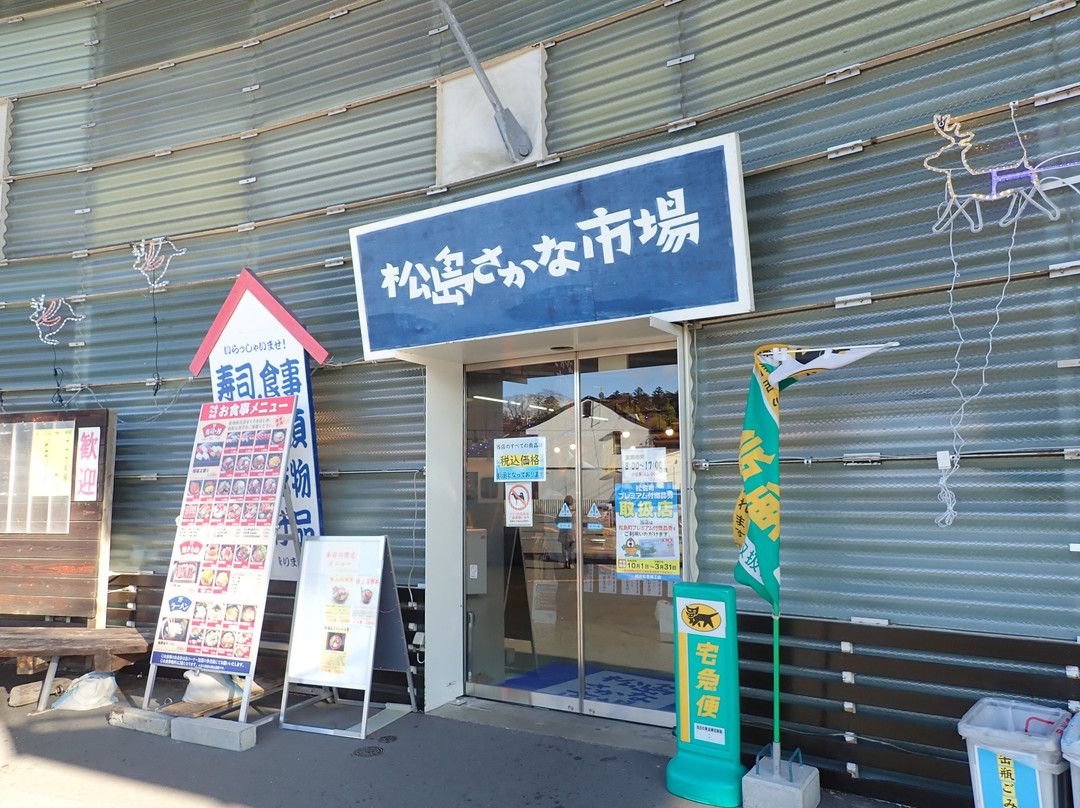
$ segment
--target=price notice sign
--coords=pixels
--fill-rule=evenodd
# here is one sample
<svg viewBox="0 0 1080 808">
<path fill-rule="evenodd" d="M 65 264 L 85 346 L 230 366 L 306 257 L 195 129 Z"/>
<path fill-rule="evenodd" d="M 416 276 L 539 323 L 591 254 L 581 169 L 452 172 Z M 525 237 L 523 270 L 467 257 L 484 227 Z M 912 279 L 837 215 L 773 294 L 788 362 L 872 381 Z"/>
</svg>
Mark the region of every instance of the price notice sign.
<svg viewBox="0 0 1080 808">
<path fill-rule="evenodd" d="M 247 676 L 253 672 L 264 613 L 291 429 L 295 414 L 295 396 L 206 404 L 201 411 L 151 657 L 152 664 L 196 669 Z"/>
</svg>

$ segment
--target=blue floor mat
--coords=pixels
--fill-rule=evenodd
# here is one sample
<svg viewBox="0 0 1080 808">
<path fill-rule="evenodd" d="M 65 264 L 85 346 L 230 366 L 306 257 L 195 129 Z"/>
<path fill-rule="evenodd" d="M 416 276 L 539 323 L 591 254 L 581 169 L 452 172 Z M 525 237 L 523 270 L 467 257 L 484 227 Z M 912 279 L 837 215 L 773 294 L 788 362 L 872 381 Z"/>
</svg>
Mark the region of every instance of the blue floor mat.
<svg viewBox="0 0 1080 808">
<path fill-rule="evenodd" d="M 586 668 L 586 699 L 611 704 L 674 712 L 676 695 L 674 680 L 620 671 L 591 668 Z M 564 663 L 552 663 L 532 672 L 505 680 L 499 686 L 573 698 L 578 696 L 577 666 Z"/>
</svg>

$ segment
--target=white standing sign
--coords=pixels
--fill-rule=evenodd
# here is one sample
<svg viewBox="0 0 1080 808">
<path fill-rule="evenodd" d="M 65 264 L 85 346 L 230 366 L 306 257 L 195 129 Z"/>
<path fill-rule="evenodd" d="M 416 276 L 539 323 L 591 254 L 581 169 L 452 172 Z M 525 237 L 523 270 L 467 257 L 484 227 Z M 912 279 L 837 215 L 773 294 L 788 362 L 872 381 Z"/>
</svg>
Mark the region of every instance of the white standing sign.
<svg viewBox="0 0 1080 808">
<path fill-rule="evenodd" d="M 250 676 L 253 672 L 263 620 L 281 490 L 282 472 L 288 457 L 288 432 L 296 406 L 293 396 L 223 404 L 203 404 L 188 472 L 182 507 L 162 599 L 151 658 L 152 664 Z"/>
<path fill-rule="evenodd" d="M 299 579 L 287 672 L 288 680 L 307 684 L 368 690 L 371 678 L 379 610 L 385 536 L 306 541 L 302 553 L 302 573 Z"/>
<path fill-rule="evenodd" d="M 320 363 L 326 360 L 328 352 L 305 331 L 286 308 L 249 271 L 243 270 L 190 366 L 196 376 L 207 360 L 211 364 L 212 390 L 214 402 L 230 402 L 277 396 L 297 396 L 296 419 L 289 432 L 290 454 L 286 480 L 295 518 L 295 533 L 301 539 L 322 534 L 321 496 L 310 381 L 306 354 L 310 354 Z M 298 580 L 298 551 L 292 542 L 279 541 L 271 577 L 283 580 Z M 281 514 L 283 532 L 288 526 L 285 515 Z"/>
<path fill-rule="evenodd" d="M 389 546 L 385 536 L 366 537 L 320 537 L 304 542 L 278 726 L 309 732 L 359 738 L 416 709 L 415 693 Z M 332 728 L 286 721 L 286 713 L 326 699 L 343 704 L 359 703 L 339 697 L 338 688 L 364 691 L 362 721 L 350 728 Z M 387 704 L 369 723 L 372 673 L 375 669 L 405 673 L 411 705 Z M 291 684 L 320 685 L 323 692 L 295 705 L 288 704 Z"/>
</svg>

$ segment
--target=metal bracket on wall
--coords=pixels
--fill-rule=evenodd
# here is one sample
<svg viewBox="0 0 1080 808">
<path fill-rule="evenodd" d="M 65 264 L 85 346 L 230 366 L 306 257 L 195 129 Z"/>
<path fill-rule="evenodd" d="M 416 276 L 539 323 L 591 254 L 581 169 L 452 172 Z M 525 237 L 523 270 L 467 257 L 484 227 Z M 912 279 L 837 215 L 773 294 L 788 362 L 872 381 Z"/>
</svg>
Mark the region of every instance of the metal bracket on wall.
<svg viewBox="0 0 1080 808">
<path fill-rule="evenodd" d="M 871 453 L 847 453 L 842 456 L 842 461 L 845 466 L 872 465 L 881 465 L 881 454 L 876 451 Z"/>
<path fill-rule="evenodd" d="M 532 153 L 533 147 L 531 139 L 516 119 L 511 111 L 502 105 L 495 91 L 451 10 L 446 0 L 436 0 L 453 34 L 493 108 L 495 120 L 505 145 L 512 161 L 517 162 Z"/>
</svg>

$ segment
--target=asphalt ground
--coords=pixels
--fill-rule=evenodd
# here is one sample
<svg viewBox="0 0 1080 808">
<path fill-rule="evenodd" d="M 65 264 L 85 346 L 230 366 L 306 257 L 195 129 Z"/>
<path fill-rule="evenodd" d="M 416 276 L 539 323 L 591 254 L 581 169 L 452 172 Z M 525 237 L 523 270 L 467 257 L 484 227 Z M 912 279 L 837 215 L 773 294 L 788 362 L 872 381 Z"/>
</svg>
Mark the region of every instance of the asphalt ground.
<svg viewBox="0 0 1080 808">
<path fill-rule="evenodd" d="M 639 808 L 685 808 L 700 805 L 667 792 L 664 770 L 676 747 L 670 730 L 464 698 L 429 713 L 410 713 L 363 739 L 296 731 L 277 726 L 277 703 L 257 704 L 249 719 L 254 722 L 260 713 L 274 718 L 256 729 L 256 746 L 244 752 L 226 751 L 109 725 L 107 719 L 112 707 L 32 714 L 37 706 L 8 707 L 6 690 L 0 689 L 0 805 L 22 808 L 120 808 L 131 805 L 167 808 L 341 806 L 377 806 L 381 808 L 484 808 L 593 808 L 623 805 Z M 349 728 L 359 722 L 359 708 L 321 703 L 296 713 L 296 722 Z M 893 804 L 823 790 L 820 808 L 887 808 Z M 115 706 L 141 708 L 144 679 L 117 674 L 121 699 Z M 155 702 L 182 697 L 184 681 L 159 679 L 154 692 Z M 14 666 L 1 665 L 0 686 L 31 680 L 14 676 Z"/>
</svg>

